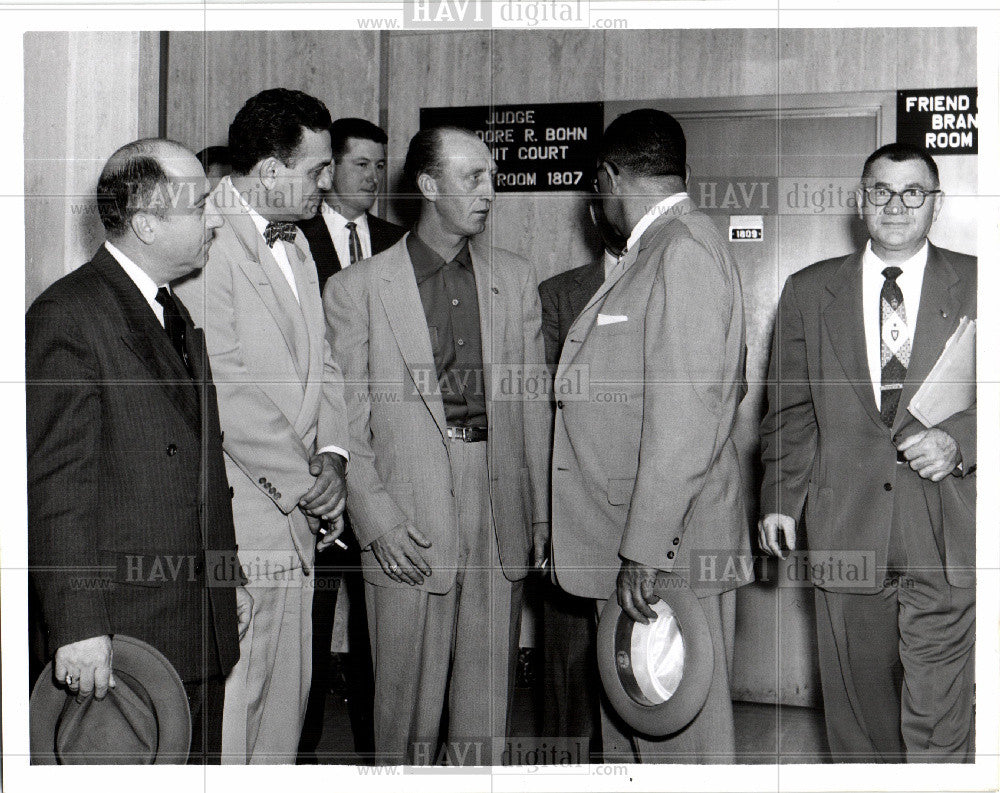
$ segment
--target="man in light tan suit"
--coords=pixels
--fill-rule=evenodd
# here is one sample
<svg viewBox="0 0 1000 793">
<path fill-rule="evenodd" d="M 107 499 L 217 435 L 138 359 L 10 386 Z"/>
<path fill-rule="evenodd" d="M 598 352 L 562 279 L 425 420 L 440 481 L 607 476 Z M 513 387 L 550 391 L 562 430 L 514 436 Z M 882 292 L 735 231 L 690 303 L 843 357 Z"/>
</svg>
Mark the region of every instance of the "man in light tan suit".
<svg viewBox="0 0 1000 793">
<path fill-rule="evenodd" d="M 749 539 L 741 473 L 732 434 L 738 406 L 745 393 L 745 330 L 740 280 L 722 237 L 686 194 L 686 142 L 678 122 L 662 111 L 640 110 L 619 117 L 608 127 L 602 143 L 596 187 L 603 198 L 606 217 L 628 240 L 626 251 L 569 330 L 559 365 L 553 456 L 553 562 L 558 584 L 571 594 L 602 601 L 616 596 L 625 612 L 640 623 L 655 616 L 653 587 L 658 571 L 674 572 L 688 580 L 706 614 L 715 648 L 715 671 L 707 702 L 692 724 L 661 741 L 622 736 L 604 712 L 602 720 L 605 754 L 651 762 L 733 762 L 734 740 L 728 673 L 734 639 L 735 589 L 750 574 Z M 576 371 L 588 373 L 591 393 L 559 397 L 560 385 L 576 382 Z M 730 560 L 743 575 L 721 580 Z"/>
<path fill-rule="evenodd" d="M 497 763 L 503 750 L 520 622 L 521 592 L 533 546 L 539 562 L 548 536 L 548 455 L 551 425 L 546 392 L 523 396 L 517 384 L 525 369 L 546 384 L 537 287 L 531 265 L 510 252 L 491 246 L 484 230 L 494 195 L 492 181 L 496 166 L 484 144 L 465 130 L 441 128 L 418 133 L 410 143 L 404 173 L 421 193 L 421 214 L 414 231 L 388 250 L 330 277 L 324 290 L 324 305 L 334 356 L 343 368 L 351 438 L 347 507 L 360 544 L 375 668 L 375 742 L 378 761 L 427 763 L 442 759 L 437 752 L 438 729 L 449 685 L 449 762 L 460 764 Z"/>
<path fill-rule="evenodd" d="M 325 548 L 342 528 L 345 493 L 344 471 L 348 442 L 342 378 L 327 345 L 316 272 L 306 244 L 292 221 L 316 213 L 321 190 L 330 187 L 330 115 L 321 102 L 301 92 L 273 88 L 250 99 L 237 115 L 228 134 L 234 175 L 222 179 L 210 197 L 225 218 L 203 272 L 177 288 L 205 335 L 217 386 L 227 473 L 231 487 L 237 542 L 255 605 L 250 627 L 240 644 L 240 660 L 227 679 L 223 723 L 223 763 L 294 763 L 309 689 L 311 672 L 311 571 L 320 519 L 332 519 L 334 528 L 319 545 Z"/>
</svg>

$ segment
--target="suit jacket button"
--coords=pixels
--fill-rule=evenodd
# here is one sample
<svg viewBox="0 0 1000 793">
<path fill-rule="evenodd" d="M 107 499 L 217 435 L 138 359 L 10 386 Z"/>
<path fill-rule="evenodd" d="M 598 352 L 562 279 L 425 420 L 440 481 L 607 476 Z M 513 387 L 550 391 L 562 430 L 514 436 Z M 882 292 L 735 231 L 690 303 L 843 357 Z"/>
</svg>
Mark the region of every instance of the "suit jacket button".
<svg viewBox="0 0 1000 793">
<path fill-rule="evenodd" d="M 563 409 L 564 405 L 563 401 L 561 400 L 560 400 L 556 402 L 558 410 L 559 409 Z"/>
<path fill-rule="evenodd" d="M 892 484 L 888 482 L 886 482 L 883 486 L 885 491 L 891 491 L 893 488 Z"/>
<path fill-rule="evenodd" d="M 275 495 L 277 499 L 281 499 L 282 496 L 280 492 L 276 492 Z"/>
<path fill-rule="evenodd" d="M 166 454 L 169 456 L 174 456 L 177 452 L 177 446 L 174 444 L 169 444 L 166 450 Z"/>
<path fill-rule="evenodd" d="M 230 499 L 234 499 L 235 495 L 234 489 L 231 485 L 229 488 Z"/>
<path fill-rule="evenodd" d="M 673 559 L 675 555 L 676 554 L 672 551 L 669 551 L 667 554 L 667 558 L 669 559 Z"/>
<path fill-rule="evenodd" d="M 258 479 L 259 484 L 264 485 L 266 482 L 266 478 L 262 477 Z"/>
<path fill-rule="evenodd" d="M 676 537 L 672 539 L 672 544 L 676 546 L 677 545 L 679 545 L 680 539 Z"/>
</svg>

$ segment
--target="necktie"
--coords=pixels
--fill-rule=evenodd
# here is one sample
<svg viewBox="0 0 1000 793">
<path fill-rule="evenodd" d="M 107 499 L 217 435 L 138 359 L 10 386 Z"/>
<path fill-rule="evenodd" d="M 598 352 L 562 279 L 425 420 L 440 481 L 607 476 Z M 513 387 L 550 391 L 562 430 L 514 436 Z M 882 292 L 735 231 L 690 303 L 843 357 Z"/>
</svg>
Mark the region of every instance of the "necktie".
<svg viewBox="0 0 1000 793">
<path fill-rule="evenodd" d="M 171 342 L 190 374 L 191 370 L 186 347 L 186 325 L 178 307 L 178 302 L 166 287 L 159 287 L 155 299 L 163 307 L 164 321 L 164 327 Z"/>
<path fill-rule="evenodd" d="M 349 231 L 349 250 L 350 264 L 354 264 L 363 258 L 362 250 L 359 236 L 357 230 L 357 224 L 354 222 L 347 222 L 346 227 Z"/>
<path fill-rule="evenodd" d="M 880 292 L 881 382 L 881 417 L 888 426 L 892 426 L 897 412 L 900 396 L 910 359 L 912 348 L 909 329 L 906 323 L 906 315 L 902 292 L 896 280 L 902 273 L 901 267 L 890 266 L 882 270 L 885 281 Z"/>
<path fill-rule="evenodd" d="M 267 224 L 264 233 L 265 240 L 269 247 L 273 248 L 275 243 L 279 239 L 289 242 L 294 242 L 296 236 L 297 228 L 293 222 L 281 221 L 272 221 Z"/>
</svg>

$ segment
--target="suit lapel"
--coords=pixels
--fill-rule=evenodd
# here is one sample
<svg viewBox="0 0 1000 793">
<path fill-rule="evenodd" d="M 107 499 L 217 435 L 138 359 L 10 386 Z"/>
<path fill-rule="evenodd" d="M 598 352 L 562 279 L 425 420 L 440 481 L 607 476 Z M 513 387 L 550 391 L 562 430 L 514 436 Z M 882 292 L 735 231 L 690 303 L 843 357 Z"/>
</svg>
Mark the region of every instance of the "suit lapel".
<svg viewBox="0 0 1000 793">
<path fill-rule="evenodd" d="M 505 324 L 505 312 L 503 308 L 504 295 L 501 294 L 500 287 L 493 281 L 492 253 L 489 249 L 478 245 L 470 245 L 470 253 L 475 277 L 479 309 L 483 366 L 483 377 L 488 418 L 491 410 L 492 398 L 492 367 L 496 351 L 502 343 Z M 515 362 L 502 362 L 510 364 Z"/>
<path fill-rule="evenodd" d="M 888 431 L 877 407 L 872 386 L 872 377 L 867 359 L 867 347 L 864 326 L 862 286 L 862 253 L 858 252 L 847 257 L 841 266 L 827 284 L 830 297 L 823 310 L 823 319 L 836 355 L 858 397 L 869 416 L 883 431 Z"/>
<path fill-rule="evenodd" d="M 957 326 L 959 305 L 951 289 L 959 282 L 958 276 L 939 249 L 930 244 L 924 275 L 911 358 L 902 390 L 894 424 L 894 432 L 909 418 L 906 407 L 935 364 L 949 338 Z"/>
<path fill-rule="evenodd" d="M 122 307 L 128 328 L 121 335 L 122 341 L 141 362 L 195 431 L 199 431 L 200 414 L 197 390 L 193 386 L 191 377 L 149 304 L 137 287 L 103 245 L 93 261 L 94 266 L 110 285 Z"/>
<path fill-rule="evenodd" d="M 447 429 L 443 402 L 438 383 L 434 358 L 426 318 L 412 266 L 404 241 L 400 241 L 394 249 L 396 255 L 386 258 L 380 272 L 382 281 L 379 287 L 379 295 L 401 355 L 416 389 L 436 422 L 443 435 Z"/>
<path fill-rule="evenodd" d="M 308 338 L 305 319 L 300 306 L 272 253 L 247 212 L 229 210 L 225 218 L 244 250 L 245 256 L 238 263 L 264 303 L 281 333 L 298 374 L 304 382 L 308 367 L 308 348 L 301 349 L 302 340 Z M 225 206 L 243 208 L 237 193 L 230 186 L 233 196 L 224 198 Z M 290 263 L 295 271 L 293 246 L 286 246 Z"/>
<path fill-rule="evenodd" d="M 588 302 L 604 282 L 604 266 L 602 257 L 574 278 L 574 285 L 568 296 L 569 307 L 573 318 L 579 316 Z"/>
</svg>

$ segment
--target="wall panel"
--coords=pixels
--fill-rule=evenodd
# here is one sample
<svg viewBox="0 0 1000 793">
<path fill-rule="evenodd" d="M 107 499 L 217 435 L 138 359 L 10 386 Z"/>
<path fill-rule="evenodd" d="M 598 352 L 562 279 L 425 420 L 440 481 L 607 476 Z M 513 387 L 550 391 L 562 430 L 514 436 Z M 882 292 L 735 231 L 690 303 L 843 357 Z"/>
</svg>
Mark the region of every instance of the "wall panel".
<svg viewBox="0 0 1000 793">
<path fill-rule="evenodd" d="M 324 101 L 333 116 L 358 116 L 378 121 L 379 42 L 377 33 L 361 31 L 228 31 L 224 32 L 171 32 L 169 38 L 168 112 L 167 133 L 197 151 L 207 145 L 225 143 L 230 122 L 248 98 L 266 88 L 283 87 L 306 91 Z"/>
<path fill-rule="evenodd" d="M 105 236 L 95 209 L 94 190 L 103 163 L 114 150 L 140 135 L 140 93 L 155 92 L 155 85 L 148 85 L 149 73 L 140 69 L 140 34 L 129 32 L 38 33 L 25 33 L 25 199 L 26 261 L 25 298 L 28 305 L 47 285 L 89 259 Z"/>
</svg>

